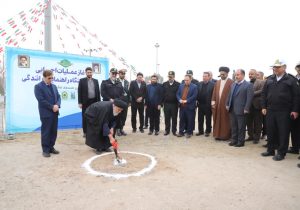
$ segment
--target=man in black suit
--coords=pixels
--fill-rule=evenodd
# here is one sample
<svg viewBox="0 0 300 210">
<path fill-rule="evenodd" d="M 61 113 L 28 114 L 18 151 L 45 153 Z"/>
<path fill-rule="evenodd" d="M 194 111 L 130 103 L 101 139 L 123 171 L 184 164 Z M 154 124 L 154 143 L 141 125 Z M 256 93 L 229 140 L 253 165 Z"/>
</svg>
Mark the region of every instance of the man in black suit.
<svg viewBox="0 0 300 210">
<path fill-rule="evenodd" d="M 174 71 L 170 71 L 169 70 L 168 75 L 169 80 L 163 83 L 164 93 L 164 97 L 163 102 L 165 118 L 165 131 L 164 135 L 169 135 L 171 127 L 171 118 L 172 120 L 172 132 L 174 136 L 176 136 L 177 126 L 178 108 L 179 104 L 176 97 L 176 94 L 179 88 L 180 84 L 179 82 L 175 81 L 175 73 Z"/>
<path fill-rule="evenodd" d="M 125 79 L 126 71 L 126 69 L 120 69 L 119 72 L 119 78 L 116 80 L 118 81 L 122 84 L 123 90 L 123 94 L 120 98 L 128 104 L 130 103 L 129 84 L 128 80 Z M 125 136 L 127 135 L 123 129 L 124 126 L 127 118 L 128 106 L 124 109 L 123 110 L 119 115 L 120 115 L 120 127 L 121 128 L 117 129 L 117 135 L 120 136 Z"/>
<path fill-rule="evenodd" d="M 85 70 L 86 74 L 85 78 L 80 79 L 78 87 L 78 102 L 79 106 L 82 110 L 82 125 L 83 129 L 84 137 L 86 136 L 86 120 L 84 114 L 86 110 L 92 103 L 100 101 L 99 83 L 97 79 L 92 78 L 93 74 L 93 71 L 91 67 L 87 67 Z"/>
<path fill-rule="evenodd" d="M 211 132 L 212 125 L 211 124 L 211 119 L 212 115 L 211 104 L 212 95 L 215 83 L 211 80 L 209 72 L 203 72 L 203 81 L 199 83 L 198 84 L 198 94 L 197 98 L 198 112 L 198 132 L 195 136 L 199 136 L 204 134 L 204 118 L 205 116 L 206 127 L 205 132 L 205 136 L 208 137 Z"/>
<path fill-rule="evenodd" d="M 43 81 L 35 85 L 34 91 L 36 99 L 37 99 L 41 123 L 42 123 L 41 128 L 41 141 L 43 153 L 42 153 L 44 157 L 50 157 L 50 153 L 55 154 L 60 154 L 54 147 L 56 141 L 57 135 L 58 119 L 59 111 L 61 103 L 61 98 L 56 86 L 52 84 L 53 76 L 53 72 L 50 70 L 45 70 L 43 73 Z"/>
<path fill-rule="evenodd" d="M 139 129 L 141 133 L 144 133 L 143 124 L 144 126 L 144 104 L 146 96 L 146 84 L 143 80 L 143 74 L 139 72 L 138 74 L 137 72 L 137 79 L 133 81 L 131 81 L 129 91 L 131 98 L 131 113 L 132 115 L 131 120 L 133 131 L 134 134 L 136 131 L 136 120 L 137 110 L 139 113 L 140 124 Z"/>
</svg>

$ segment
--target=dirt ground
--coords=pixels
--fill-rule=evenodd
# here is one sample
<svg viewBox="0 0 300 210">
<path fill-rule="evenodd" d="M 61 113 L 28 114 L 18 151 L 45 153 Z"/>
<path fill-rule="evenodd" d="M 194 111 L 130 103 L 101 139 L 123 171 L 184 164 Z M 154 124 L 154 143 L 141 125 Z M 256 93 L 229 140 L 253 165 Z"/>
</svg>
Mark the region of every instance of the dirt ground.
<svg viewBox="0 0 300 210">
<path fill-rule="evenodd" d="M 117 209 L 147 209 L 152 210 L 201 209 L 248 209 L 263 210 L 300 209 L 300 169 L 295 166 L 300 162 L 297 155 L 288 154 L 285 160 L 278 162 L 273 161 L 271 157 L 264 158 L 259 155 L 265 150 L 262 146 L 265 142 L 260 142 L 257 146 L 248 141 L 245 147 L 241 148 L 228 147 L 227 142 L 217 142 L 210 137 L 198 137 L 194 136 L 190 139 L 178 138 L 171 135 L 164 137 L 162 130 L 159 136 L 148 136 L 147 132 L 132 134 L 129 121 L 126 129 L 128 136 L 119 138 L 120 150 L 145 153 L 155 156 L 158 165 L 151 172 L 143 176 L 117 180 L 111 178 L 97 177 L 87 173 L 81 166 L 87 160 L 95 155 L 94 151 L 85 145 L 81 130 L 60 131 L 55 148 L 62 153 L 48 158 L 41 157 L 40 133 L 17 134 L 15 140 L 0 140 L 0 209 L 28 210 L 53 209 L 87 210 L 100 209 L 112 210 Z"/>
</svg>

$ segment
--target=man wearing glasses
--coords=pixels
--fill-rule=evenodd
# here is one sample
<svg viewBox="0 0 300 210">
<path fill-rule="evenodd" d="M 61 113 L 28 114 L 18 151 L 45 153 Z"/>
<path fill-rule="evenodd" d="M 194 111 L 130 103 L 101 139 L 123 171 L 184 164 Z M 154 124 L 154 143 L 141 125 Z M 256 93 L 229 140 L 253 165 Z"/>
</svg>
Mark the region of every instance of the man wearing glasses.
<svg viewBox="0 0 300 210">
<path fill-rule="evenodd" d="M 60 154 L 54 147 L 57 136 L 58 119 L 60 104 L 61 106 L 61 98 L 58 92 L 56 85 L 52 84 L 53 76 L 53 72 L 50 70 L 45 70 L 43 73 L 43 81 L 35 85 L 34 93 L 36 98 L 38 102 L 38 105 L 41 123 L 42 123 L 41 128 L 41 141 L 43 153 L 42 153 L 44 157 L 50 157 L 50 153 L 55 154 Z"/>
</svg>

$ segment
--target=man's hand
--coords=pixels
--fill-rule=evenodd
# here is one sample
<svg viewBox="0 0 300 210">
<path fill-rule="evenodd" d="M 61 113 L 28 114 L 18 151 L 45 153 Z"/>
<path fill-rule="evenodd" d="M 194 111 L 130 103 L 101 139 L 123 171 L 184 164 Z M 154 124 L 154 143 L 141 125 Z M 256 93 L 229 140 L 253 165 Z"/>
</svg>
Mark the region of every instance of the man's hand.
<svg viewBox="0 0 300 210">
<path fill-rule="evenodd" d="M 110 99 L 111 102 L 114 102 L 114 99 Z"/>
<path fill-rule="evenodd" d="M 215 109 L 216 108 L 216 104 L 215 101 L 211 101 L 211 105 L 212 109 Z"/>
<path fill-rule="evenodd" d="M 249 112 L 250 111 L 244 110 L 244 114 L 248 114 Z"/>
<path fill-rule="evenodd" d="M 81 110 L 82 108 L 82 104 L 78 104 L 78 106 Z"/>
<path fill-rule="evenodd" d="M 59 106 L 58 105 L 54 105 L 52 110 L 54 111 L 52 112 L 58 112 L 59 110 Z"/>
<path fill-rule="evenodd" d="M 290 114 L 292 119 L 297 119 L 298 117 L 298 113 L 296 112 L 291 112 L 291 114 Z"/>
<path fill-rule="evenodd" d="M 226 110 L 229 111 L 229 106 L 226 106 Z"/>
<path fill-rule="evenodd" d="M 111 128 L 110 130 L 110 134 L 113 135 L 114 133 L 114 128 Z"/>
<path fill-rule="evenodd" d="M 267 109 L 262 109 L 262 114 L 265 115 L 267 114 Z"/>
<path fill-rule="evenodd" d="M 161 105 L 158 105 L 158 110 L 160 110 L 161 109 Z"/>
</svg>

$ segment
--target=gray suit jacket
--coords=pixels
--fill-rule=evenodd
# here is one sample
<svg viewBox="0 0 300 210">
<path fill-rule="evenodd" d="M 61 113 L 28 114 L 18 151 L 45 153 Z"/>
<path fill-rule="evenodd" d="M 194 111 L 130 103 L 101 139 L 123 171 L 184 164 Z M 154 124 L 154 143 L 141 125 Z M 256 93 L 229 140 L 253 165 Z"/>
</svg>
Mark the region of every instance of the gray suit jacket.
<svg viewBox="0 0 300 210">
<path fill-rule="evenodd" d="M 254 92 L 253 91 L 253 84 L 246 81 L 244 81 L 237 90 L 234 96 L 233 95 L 234 90 L 237 83 L 233 83 L 231 86 L 230 92 L 227 99 L 226 106 L 227 110 L 229 110 L 229 112 L 232 112 L 237 115 L 244 115 L 244 110 L 248 112 L 249 112 L 251 104 L 252 104 L 252 100 Z"/>
</svg>

